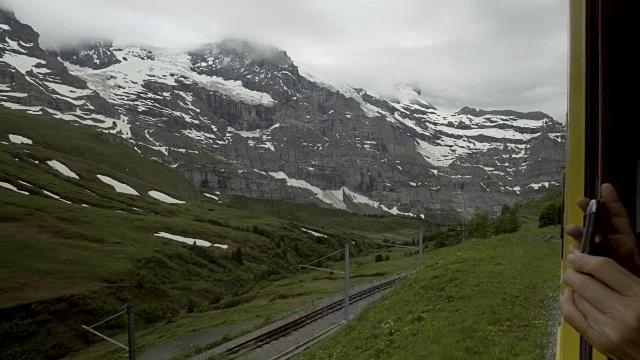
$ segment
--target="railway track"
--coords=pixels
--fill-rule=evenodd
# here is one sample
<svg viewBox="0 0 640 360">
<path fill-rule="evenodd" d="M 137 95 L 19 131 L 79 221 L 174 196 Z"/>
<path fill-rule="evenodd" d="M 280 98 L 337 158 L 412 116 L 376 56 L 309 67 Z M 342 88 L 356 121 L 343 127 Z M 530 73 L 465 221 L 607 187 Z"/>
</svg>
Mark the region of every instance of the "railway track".
<svg viewBox="0 0 640 360">
<path fill-rule="evenodd" d="M 344 308 L 344 300 L 338 300 L 301 317 L 255 337 L 247 340 L 232 347 L 223 352 L 223 353 L 232 359 L 236 354 L 238 356 L 246 351 L 259 348 L 274 341 L 290 334 L 310 324 Z M 387 290 L 406 278 L 407 275 L 382 283 L 356 293 L 350 296 L 349 301 L 350 305 L 382 291 Z"/>
</svg>

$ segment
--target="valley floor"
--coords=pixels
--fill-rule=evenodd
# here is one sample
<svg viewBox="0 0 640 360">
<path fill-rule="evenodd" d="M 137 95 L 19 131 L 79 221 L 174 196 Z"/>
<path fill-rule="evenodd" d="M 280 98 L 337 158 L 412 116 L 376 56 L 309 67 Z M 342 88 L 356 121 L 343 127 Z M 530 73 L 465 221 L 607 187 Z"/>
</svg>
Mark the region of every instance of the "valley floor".
<svg viewBox="0 0 640 360">
<path fill-rule="evenodd" d="M 184 358 L 204 351 L 249 331 L 259 329 L 280 319 L 310 307 L 316 307 L 330 297 L 333 302 L 333 295 L 342 291 L 344 282 L 340 274 L 329 274 L 317 271 L 311 271 L 288 276 L 278 281 L 268 281 L 248 295 L 255 299 L 247 303 L 227 309 L 182 315 L 172 323 L 165 323 L 139 331 L 137 335 L 138 353 L 142 355 L 141 359 L 158 360 L 175 357 Z M 374 254 L 353 259 L 351 285 L 355 288 L 395 274 L 415 269 L 418 264 L 418 255 L 407 256 L 403 250 L 389 249 L 378 253 L 389 256 L 390 260 L 376 263 Z M 120 359 L 124 351 L 105 341 L 102 341 L 70 357 L 75 360 Z M 342 264 L 338 262 L 325 265 L 330 268 L 340 271 Z M 122 333 L 115 337 L 121 342 L 126 343 L 126 333 Z"/>
</svg>

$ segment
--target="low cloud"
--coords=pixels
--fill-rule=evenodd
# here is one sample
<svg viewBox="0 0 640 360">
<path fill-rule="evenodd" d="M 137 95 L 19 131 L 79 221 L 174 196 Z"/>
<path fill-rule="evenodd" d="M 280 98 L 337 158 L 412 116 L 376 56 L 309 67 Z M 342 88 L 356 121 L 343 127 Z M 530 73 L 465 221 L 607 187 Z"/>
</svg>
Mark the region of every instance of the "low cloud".
<svg viewBox="0 0 640 360">
<path fill-rule="evenodd" d="M 28 23 L 41 33 L 43 46 L 52 47 L 94 39 L 110 39 L 123 44 L 138 44 L 162 47 L 191 48 L 228 37 L 246 38 L 275 45 L 285 50 L 302 69 L 324 79 L 366 88 L 381 94 L 390 94 L 399 82 L 418 83 L 431 102 L 446 110 L 456 110 L 464 106 L 491 109 L 508 108 L 524 111 L 541 110 L 562 121 L 566 110 L 567 8 L 564 0 L 397 0 L 391 1 L 339 0 L 274 0 L 270 1 L 234 0 L 180 0 L 93 1 L 83 0 L 0 0 L 0 5 L 14 10 L 18 18 Z"/>
</svg>

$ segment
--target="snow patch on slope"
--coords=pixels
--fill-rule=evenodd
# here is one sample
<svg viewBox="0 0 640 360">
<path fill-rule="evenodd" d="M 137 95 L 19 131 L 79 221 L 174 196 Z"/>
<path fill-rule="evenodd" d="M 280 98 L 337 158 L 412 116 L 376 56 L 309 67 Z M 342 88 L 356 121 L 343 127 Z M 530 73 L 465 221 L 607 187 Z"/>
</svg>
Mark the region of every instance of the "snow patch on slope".
<svg viewBox="0 0 640 360">
<path fill-rule="evenodd" d="M 72 178 L 79 179 L 78 175 L 72 171 L 65 165 L 56 160 L 51 160 L 46 162 L 47 164 L 59 172 L 64 175 Z"/>
<path fill-rule="evenodd" d="M 218 197 L 217 196 L 205 193 L 204 192 L 204 196 L 211 198 L 215 200 L 216 200 L 220 201 Z"/>
<path fill-rule="evenodd" d="M 58 111 L 38 106 L 28 106 L 7 102 L 0 102 L 1 105 L 11 109 L 25 111 L 30 114 L 41 115 L 45 112 L 56 118 L 68 121 L 78 122 L 82 124 L 100 128 L 102 131 L 113 134 L 119 134 L 125 138 L 131 138 L 131 128 L 127 117 L 121 115 L 119 119 L 108 118 L 108 117 L 101 115 L 84 112 L 78 109 L 74 112 L 66 113 L 62 113 Z M 102 122 L 97 122 L 94 120 L 99 120 Z M 92 119 L 88 120 L 82 118 Z"/>
<path fill-rule="evenodd" d="M 425 159 L 427 161 L 435 166 L 446 167 L 452 163 L 455 159 L 457 155 L 457 152 L 452 151 L 452 147 L 445 146 L 441 146 L 433 145 L 425 141 L 420 140 L 416 138 L 416 151 L 422 155 Z"/>
<path fill-rule="evenodd" d="M 167 195 L 157 191 L 149 191 L 148 194 L 152 197 L 160 201 L 171 204 L 184 204 L 185 202 L 180 200 L 174 199 Z"/>
<path fill-rule="evenodd" d="M 9 137 L 10 141 L 16 144 L 25 144 L 32 145 L 33 143 L 33 141 L 25 137 L 19 135 L 9 134 Z"/>
<path fill-rule="evenodd" d="M 34 186 L 28 183 L 21 180 L 18 180 L 18 182 L 26 186 L 30 187 L 34 187 Z"/>
<path fill-rule="evenodd" d="M 101 175 L 97 175 L 98 178 L 103 182 L 107 184 L 112 186 L 116 192 L 134 195 L 139 195 L 139 194 L 136 190 L 129 186 L 125 184 L 115 180 L 107 176 Z"/>
<path fill-rule="evenodd" d="M 384 113 L 382 110 L 366 102 L 358 92 L 358 91 L 351 87 L 344 85 L 331 84 L 320 79 L 314 75 L 301 71 L 300 74 L 309 80 L 323 87 L 335 92 L 338 92 L 345 96 L 345 97 L 352 98 L 357 101 L 367 117 L 376 117 L 380 115 L 380 113 Z"/>
<path fill-rule="evenodd" d="M 285 173 L 281 172 L 269 172 L 268 174 L 273 177 L 277 179 L 283 179 L 287 181 L 287 185 L 295 187 L 304 188 L 310 190 L 315 193 L 318 198 L 324 202 L 333 206 L 339 209 L 347 210 L 341 195 L 343 190 L 327 191 L 323 190 L 306 182 L 306 181 L 294 179 L 289 178 Z"/>
<path fill-rule="evenodd" d="M 396 205 L 392 210 L 377 202 L 372 200 L 360 194 L 354 192 L 345 187 L 337 190 L 323 190 L 310 184 L 303 180 L 289 178 L 284 172 L 270 172 L 267 174 L 277 179 L 286 180 L 288 186 L 290 186 L 307 189 L 315 193 L 317 198 L 326 203 L 338 209 L 347 210 L 344 195 L 348 196 L 353 202 L 368 205 L 374 208 L 383 210 L 396 215 L 402 215 L 415 216 L 412 214 L 399 212 Z"/>
<path fill-rule="evenodd" d="M 537 190 L 543 186 L 546 188 L 549 188 L 551 184 L 552 185 L 557 185 L 557 183 L 555 182 L 542 182 L 540 183 L 533 183 L 526 186 L 529 187 L 530 187 L 536 190 Z"/>
<path fill-rule="evenodd" d="M 382 209 L 385 211 L 395 215 L 403 215 L 413 217 L 415 217 L 415 215 L 408 213 L 402 212 L 398 210 L 397 206 L 395 206 L 391 209 L 387 208 L 386 206 L 382 205 Z"/>
<path fill-rule="evenodd" d="M 36 65 L 45 63 L 45 61 L 28 56 L 19 54 L 11 53 L 6 52 L 0 59 L 0 62 L 4 62 L 7 63 L 15 68 L 20 72 L 24 74 L 33 69 Z"/>
<path fill-rule="evenodd" d="M 48 191 L 44 190 L 42 190 L 45 194 L 53 198 L 61 201 L 68 204 L 72 204 L 72 203 L 68 201 L 63 199 L 59 196 Z"/>
<path fill-rule="evenodd" d="M 94 92 L 92 90 L 82 89 L 75 88 L 67 85 L 50 82 L 43 82 L 48 86 L 57 92 L 66 97 L 75 98 L 77 97 L 90 95 Z"/>
<path fill-rule="evenodd" d="M 217 244 L 213 244 L 209 242 L 204 240 L 185 237 L 174 235 L 164 232 L 160 232 L 153 235 L 165 238 L 186 243 L 191 245 L 195 243 L 195 245 L 204 247 L 208 247 L 212 246 L 217 247 L 224 249 L 228 249 L 228 245 Z"/>
<path fill-rule="evenodd" d="M 322 237 L 327 238 L 328 236 L 305 228 L 300 228 L 300 230 L 301 230 L 317 237 Z"/>
<path fill-rule="evenodd" d="M 0 187 L 19 193 L 26 195 L 29 195 L 29 193 L 25 191 L 22 191 L 18 189 L 13 185 L 5 182 L 0 182 Z"/>
</svg>

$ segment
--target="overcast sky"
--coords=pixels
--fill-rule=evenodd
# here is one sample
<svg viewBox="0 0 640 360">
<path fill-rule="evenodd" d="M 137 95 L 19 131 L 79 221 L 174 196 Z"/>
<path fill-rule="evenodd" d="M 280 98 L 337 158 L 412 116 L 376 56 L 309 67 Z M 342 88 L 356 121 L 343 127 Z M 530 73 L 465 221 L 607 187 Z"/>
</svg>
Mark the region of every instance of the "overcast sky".
<svg viewBox="0 0 640 360">
<path fill-rule="evenodd" d="M 490 109 L 509 108 L 524 111 L 545 111 L 564 123 L 566 104 L 567 0 L 247 0 L 0 0 L 0 4 L 15 11 L 18 18 L 30 24 L 42 35 L 41 44 L 47 47 L 92 38 L 113 40 L 117 42 L 186 48 L 232 36 L 267 42 L 284 49 L 302 69 L 324 79 L 366 88 L 380 94 L 389 93 L 397 82 L 419 82 L 425 96 L 439 108 L 456 111 L 463 106 Z"/>
</svg>

